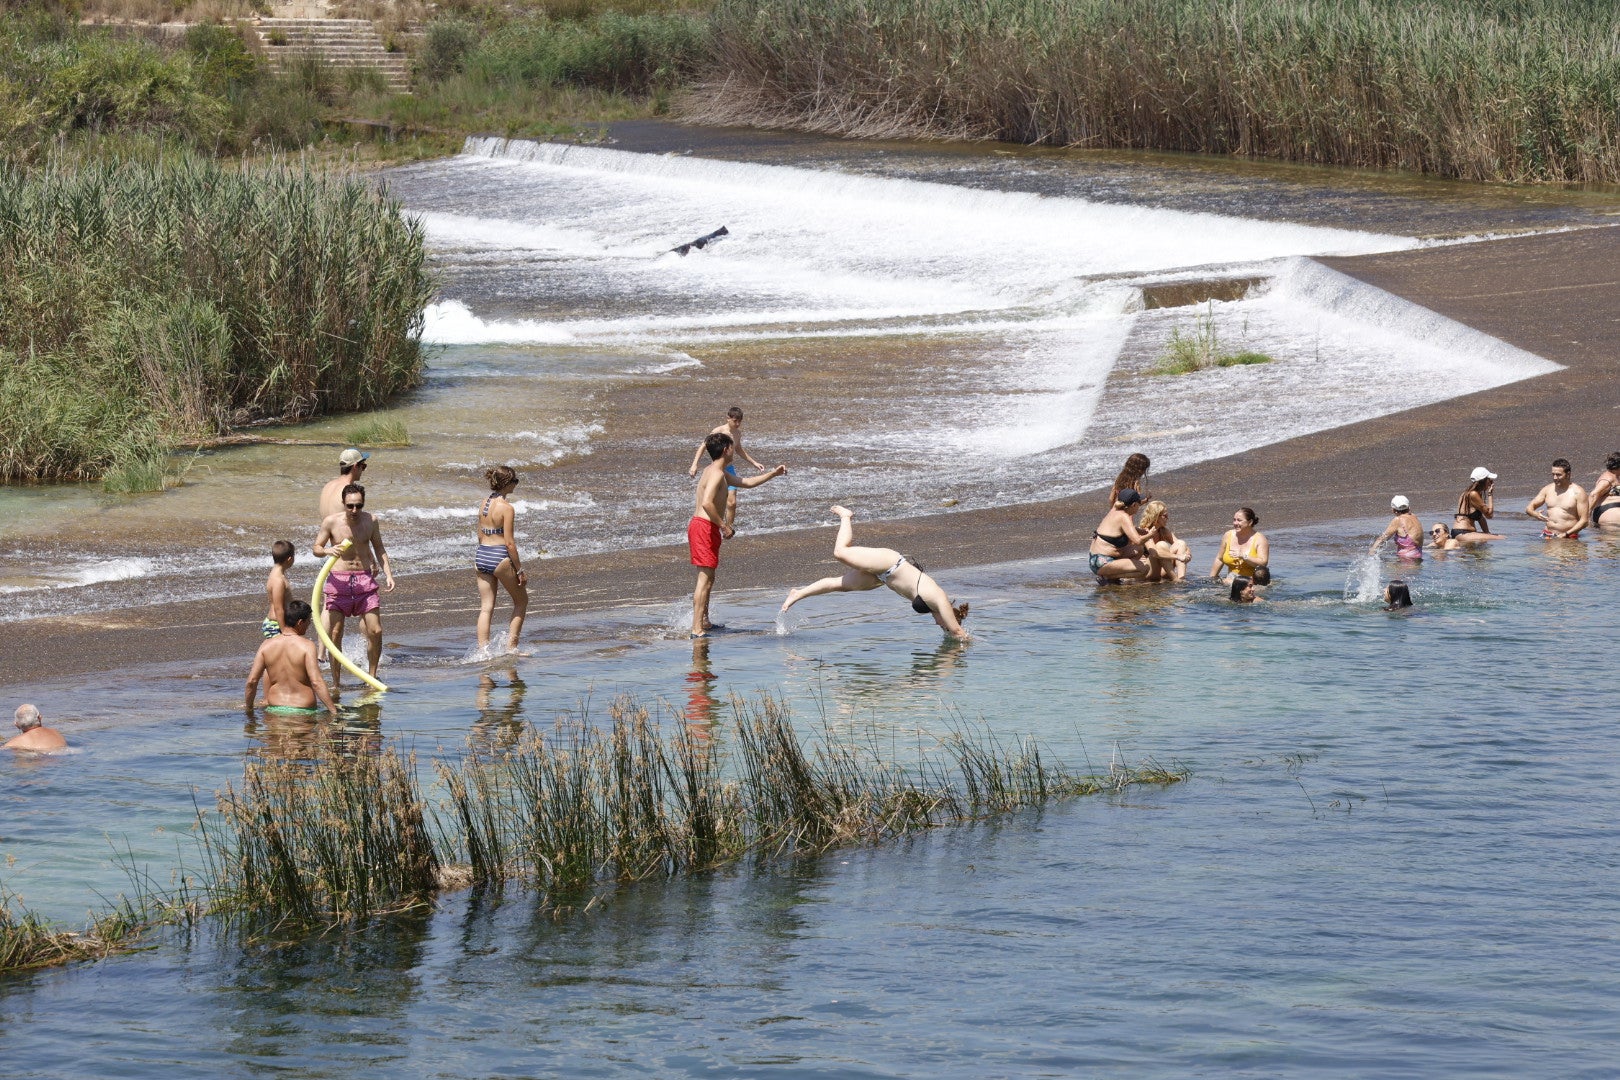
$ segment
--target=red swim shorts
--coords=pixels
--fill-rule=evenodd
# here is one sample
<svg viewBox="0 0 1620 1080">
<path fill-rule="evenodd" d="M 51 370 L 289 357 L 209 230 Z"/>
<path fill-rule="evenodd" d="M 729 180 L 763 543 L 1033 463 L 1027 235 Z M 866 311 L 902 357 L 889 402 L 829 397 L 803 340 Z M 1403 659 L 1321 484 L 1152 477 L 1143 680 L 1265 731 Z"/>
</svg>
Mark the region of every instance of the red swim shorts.
<svg viewBox="0 0 1620 1080">
<path fill-rule="evenodd" d="M 379 587 L 371 573 L 363 571 L 333 571 L 326 580 L 323 592 L 324 603 L 327 610 L 334 611 L 345 617 L 359 616 L 380 609 Z"/>
<path fill-rule="evenodd" d="M 722 541 L 722 533 L 719 525 L 700 516 L 694 516 L 688 523 L 688 538 L 691 565 L 713 569 L 719 566 L 719 554 Z"/>
</svg>

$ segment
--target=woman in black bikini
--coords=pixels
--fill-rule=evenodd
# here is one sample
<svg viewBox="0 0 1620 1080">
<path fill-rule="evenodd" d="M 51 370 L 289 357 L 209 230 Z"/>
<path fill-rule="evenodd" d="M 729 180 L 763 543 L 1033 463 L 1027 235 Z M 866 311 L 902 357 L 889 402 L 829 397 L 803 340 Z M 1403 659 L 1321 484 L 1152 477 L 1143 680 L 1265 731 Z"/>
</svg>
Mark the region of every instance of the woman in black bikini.
<svg viewBox="0 0 1620 1080">
<path fill-rule="evenodd" d="M 508 650 L 515 649 L 525 620 L 527 604 L 526 573 L 522 569 L 515 539 L 515 511 L 508 498 L 520 479 L 509 466 L 502 465 L 488 470 L 485 475 L 491 491 L 480 507 L 477 523 L 477 545 L 474 559 L 480 597 L 480 611 L 477 623 L 477 642 L 480 650 L 488 646 L 498 583 L 506 589 L 513 603 L 507 646 Z"/>
<path fill-rule="evenodd" d="M 1605 460 L 1605 470 L 1599 477 L 1591 491 L 1590 504 L 1590 522 L 1595 525 L 1620 526 L 1620 452 L 1609 454 Z"/>
<path fill-rule="evenodd" d="M 1129 488 L 1119 492 L 1110 510 L 1095 529 L 1090 549 L 1089 565 L 1100 585 L 1126 578 L 1158 577 L 1161 564 L 1152 549 L 1144 546 L 1146 538 L 1136 527 L 1132 519 L 1133 508 L 1142 501 L 1139 492 Z"/>
<path fill-rule="evenodd" d="M 1470 487 L 1463 492 L 1459 498 L 1454 518 L 1454 524 L 1450 531 L 1452 539 L 1462 542 L 1502 538 L 1489 530 L 1489 519 L 1494 516 L 1494 482 L 1498 475 L 1483 467 L 1478 467 L 1472 471 Z"/>
</svg>

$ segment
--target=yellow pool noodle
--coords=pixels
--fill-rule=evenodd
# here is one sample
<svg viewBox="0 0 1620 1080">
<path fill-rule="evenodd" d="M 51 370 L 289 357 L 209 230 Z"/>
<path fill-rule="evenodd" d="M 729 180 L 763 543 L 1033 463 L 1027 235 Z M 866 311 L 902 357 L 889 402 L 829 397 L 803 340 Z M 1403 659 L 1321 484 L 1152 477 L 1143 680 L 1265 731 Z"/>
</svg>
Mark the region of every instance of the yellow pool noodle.
<svg viewBox="0 0 1620 1080">
<path fill-rule="evenodd" d="M 387 691 L 387 686 L 354 664 L 332 640 L 321 617 L 321 606 L 323 587 L 337 559 L 352 546 L 352 540 L 345 539 L 327 558 L 315 581 L 311 596 L 311 606 L 316 614 L 314 620 L 317 635 L 330 653 L 344 668 L 366 684 L 379 691 Z"/>
</svg>

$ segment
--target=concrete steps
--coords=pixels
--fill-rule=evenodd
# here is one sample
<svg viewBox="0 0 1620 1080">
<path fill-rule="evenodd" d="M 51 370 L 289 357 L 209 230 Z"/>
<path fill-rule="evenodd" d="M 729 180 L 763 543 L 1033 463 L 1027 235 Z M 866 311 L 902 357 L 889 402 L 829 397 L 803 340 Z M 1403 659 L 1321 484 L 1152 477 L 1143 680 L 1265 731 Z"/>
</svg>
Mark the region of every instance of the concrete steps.
<svg viewBox="0 0 1620 1080">
<path fill-rule="evenodd" d="M 373 23 L 363 19 L 261 18 L 253 24 L 269 62 L 277 68 L 284 68 L 297 56 L 315 54 L 337 68 L 373 68 L 382 74 L 391 90 L 398 92 L 409 92 L 410 69 L 409 58 L 402 52 L 388 52 Z"/>
</svg>

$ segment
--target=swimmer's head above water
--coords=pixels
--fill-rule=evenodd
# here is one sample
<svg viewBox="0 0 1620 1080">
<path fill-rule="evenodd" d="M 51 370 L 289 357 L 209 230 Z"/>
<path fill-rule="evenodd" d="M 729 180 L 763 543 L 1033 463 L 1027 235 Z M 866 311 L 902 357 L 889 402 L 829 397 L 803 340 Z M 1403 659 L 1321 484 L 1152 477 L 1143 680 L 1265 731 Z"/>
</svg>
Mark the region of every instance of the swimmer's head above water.
<svg viewBox="0 0 1620 1080">
<path fill-rule="evenodd" d="M 41 714 L 35 705 L 25 703 L 17 708 L 14 713 L 14 723 L 18 730 L 25 732 L 41 726 L 43 722 Z"/>
<path fill-rule="evenodd" d="M 1234 576 L 1231 581 L 1229 597 L 1232 602 L 1241 603 L 1252 603 L 1256 600 L 1255 583 L 1251 578 L 1244 576 Z"/>
<path fill-rule="evenodd" d="M 1385 610 L 1395 610 L 1412 607 L 1413 603 L 1407 583 L 1400 579 L 1393 579 L 1387 584 L 1384 594 L 1386 605 Z"/>
</svg>

